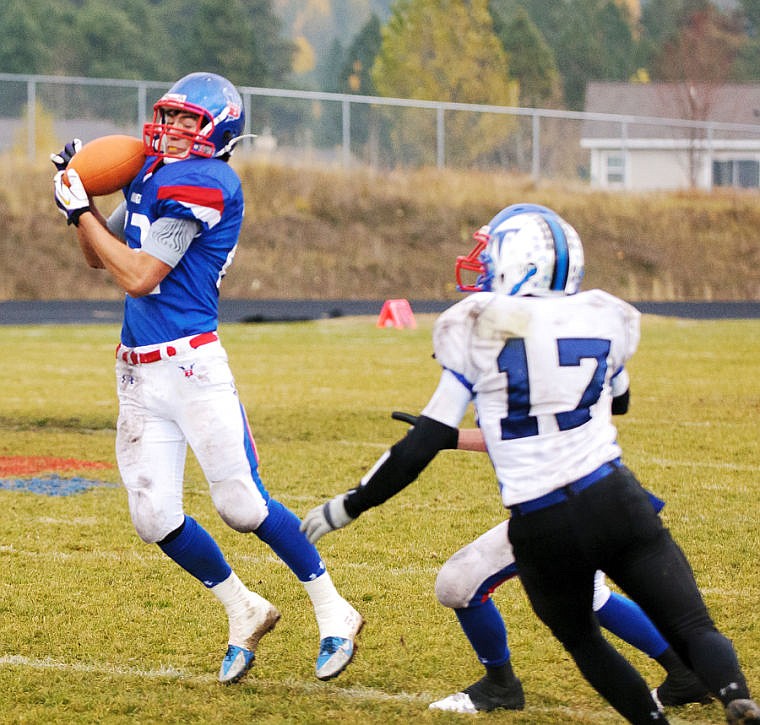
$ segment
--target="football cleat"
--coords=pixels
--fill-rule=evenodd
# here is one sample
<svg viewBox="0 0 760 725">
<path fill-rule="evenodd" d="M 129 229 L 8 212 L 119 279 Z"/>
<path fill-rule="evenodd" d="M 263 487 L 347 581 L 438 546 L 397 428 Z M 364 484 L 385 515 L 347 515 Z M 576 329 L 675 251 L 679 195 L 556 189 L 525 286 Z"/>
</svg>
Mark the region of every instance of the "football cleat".
<svg viewBox="0 0 760 725">
<path fill-rule="evenodd" d="M 355 639 L 358 635 L 364 623 L 363 617 L 352 607 L 345 621 L 349 628 L 348 636 L 328 636 L 321 639 L 319 651 L 316 663 L 316 675 L 318 679 L 325 681 L 338 676 L 350 663 L 356 651 Z"/>
<path fill-rule="evenodd" d="M 246 620 L 244 625 L 249 633 L 245 639 L 244 646 L 229 644 L 224 658 L 220 668 L 218 679 L 222 684 L 232 684 L 243 678 L 253 665 L 255 660 L 255 650 L 262 637 L 273 629 L 280 618 L 280 612 L 266 600 L 251 593 L 251 598 L 255 603 L 246 613 Z M 240 623 L 236 623 L 237 629 L 241 627 Z"/>
<path fill-rule="evenodd" d="M 429 705 L 429 710 L 439 710 L 467 714 L 476 714 L 480 712 L 489 712 L 500 709 L 513 710 L 522 710 L 525 706 L 525 699 L 523 690 L 520 680 L 516 678 L 507 686 L 501 686 L 491 682 L 485 677 L 464 690 L 453 694 Z"/>
<path fill-rule="evenodd" d="M 707 704 L 712 698 L 711 694 L 706 686 L 690 671 L 684 671 L 684 673 L 676 675 L 669 673 L 663 683 L 651 693 L 654 700 L 662 707 L 676 707 L 691 703 Z"/>
<path fill-rule="evenodd" d="M 255 660 L 255 653 L 251 650 L 246 649 L 233 645 L 228 645 L 227 651 L 223 660 L 218 677 L 219 681 L 224 684 L 231 684 L 240 680 L 250 669 L 253 665 Z"/>
<path fill-rule="evenodd" d="M 726 720 L 729 725 L 755 725 L 760 722 L 760 708 L 752 699 L 737 699 L 728 703 L 725 710 Z"/>
</svg>

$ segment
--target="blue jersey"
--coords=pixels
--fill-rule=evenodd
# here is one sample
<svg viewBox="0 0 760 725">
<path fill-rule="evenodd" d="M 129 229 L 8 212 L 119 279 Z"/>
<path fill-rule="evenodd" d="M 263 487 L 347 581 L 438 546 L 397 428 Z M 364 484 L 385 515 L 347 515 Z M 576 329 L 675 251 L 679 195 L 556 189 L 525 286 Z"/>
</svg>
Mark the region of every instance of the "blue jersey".
<svg viewBox="0 0 760 725">
<path fill-rule="evenodd" d="M 125 346 L 132 347 L 154 344 L 217 329 L 219 284 L 235 254 L 244 211 L 244 205 L 241 183 L 235 171 L 223 160 L 192 157 L 175 163 L 162 164 L 151 174 L 151 169 L 156 163 L 155 158 L 149 158 L 142 170 L 125 191 L 127 206 L 124 232 L 128 247 L 140 249 L 151 225 L 160 218 L 185 219 L 198 224 L 199 232 L 171 271 L 150 294 L 136 298 L 126 296 L 121 341 Z"/>
</svg>

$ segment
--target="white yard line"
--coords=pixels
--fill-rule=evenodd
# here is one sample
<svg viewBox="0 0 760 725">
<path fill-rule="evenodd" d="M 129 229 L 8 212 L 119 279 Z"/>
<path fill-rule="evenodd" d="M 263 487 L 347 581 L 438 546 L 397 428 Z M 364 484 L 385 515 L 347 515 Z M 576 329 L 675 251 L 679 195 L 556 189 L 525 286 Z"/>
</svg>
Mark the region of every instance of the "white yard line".
<svg viewBox="0 0 760 725">
<path fill-rule="evenodd" d="M 146 679 L 166 679 L 205 684 L 216 684 L 216 676 L 210 673 L 196 673 L 180 670 L 168 665 L 150 669 L 106 663 L 92 663 L 64 662 L 50 658 L 38 659 L 15 655 L 0 656 L 0 667 L 19 667 L 35 670 L 53 670 L 61 672 L 92 673 L 117 677 L 130 677 Z M 339 697 L 347 700 L 377 702 L 392 702 L 419 704 L 421 709 L 426 709 L 429 703 L 442 697 L 444 693 L 436 695 L 428 693 L 389 693 L 377 689 L 357 686 L 342 688 L 338 685 L 304 681 L 287 678 L 283 680 L 267 680 L 250 677 L 248 682 L 259 688 L 280 689 L 284 687 L 304 693 L 324 693 L 328 687 L 332 697 Z M 549 708 L 528 706 L 524 712 L 554 713 L 558 715 L 581 718 L 584 722 L 613 723 L 620 720 L 612 710 L 590 713 L 588 709 L 578 710 L 566 707 Z M 671 722 L 679 722 L 671 718 Z"/>
</svg>

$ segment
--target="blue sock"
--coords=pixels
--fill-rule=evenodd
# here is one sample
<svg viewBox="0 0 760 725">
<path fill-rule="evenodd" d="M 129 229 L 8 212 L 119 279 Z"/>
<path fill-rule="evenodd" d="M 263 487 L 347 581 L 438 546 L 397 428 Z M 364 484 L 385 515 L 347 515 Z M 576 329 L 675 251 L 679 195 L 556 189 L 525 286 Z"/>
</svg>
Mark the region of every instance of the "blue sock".
<svg viewBox="0 0 760 725">
<path fill-rule="evenodd" d="M 510 658 L 510 653 L 507 642 L 507 632 L 503 619 L 490 596 L 485 602 L 454 610 L 461 626 L 471 645 L 475 651 L 480 662 L 487 667 L 498 667 L 508 662 Z"/>
<path fill-rule="evenodd" d="M 159 542 L 159 546 L 163 552 L 207 587 L 212 587 L 228 578 L 232 571 L 215 541 L 208 532 L 191 517 L 185 516 L 184 521 L 177 535 L 173 536 L 168 542 Z"/>
<path fill-rule="evenodd" d="M 653 658 L 660 656 L 669 646 L 665 640 L 637 603 L 613 592 L 605 604 L 595 613 L 601 626 Z"/>
<path fill-rule="evenodd" d="M 281 560 L 290 568 L 300 581 L 305 582 L 316 578 L 325 572 L 325 566 L 315 546 L 309 542 L 304 533 L 300 531 L 300 521 L 296 515 L 275 499 L 270 498 L 267 504 L 269 513 L 262 524 L 254 532 L 258 538 L 268 545 Z"/>
</svg>

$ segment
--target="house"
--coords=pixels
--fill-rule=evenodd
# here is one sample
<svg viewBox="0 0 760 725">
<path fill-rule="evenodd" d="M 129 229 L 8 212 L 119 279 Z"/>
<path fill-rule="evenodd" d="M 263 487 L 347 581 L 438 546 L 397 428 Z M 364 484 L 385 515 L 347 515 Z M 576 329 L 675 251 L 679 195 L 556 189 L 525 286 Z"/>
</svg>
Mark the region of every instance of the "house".
<svg viewBox="0 0 760 725">
<path fill-rule="evenodd" d="M 590 151 L 590 181 L 595 188 L 641 191 L 723 187 L 760 188 L 760 84 L 691 84 L 683 83 L 635 83 L 591 82 L 587 85 L 584 120 L 581 131 L 581 147 Z M 609 114 L 618 114 L 615 120 Z"/>
</svg>

